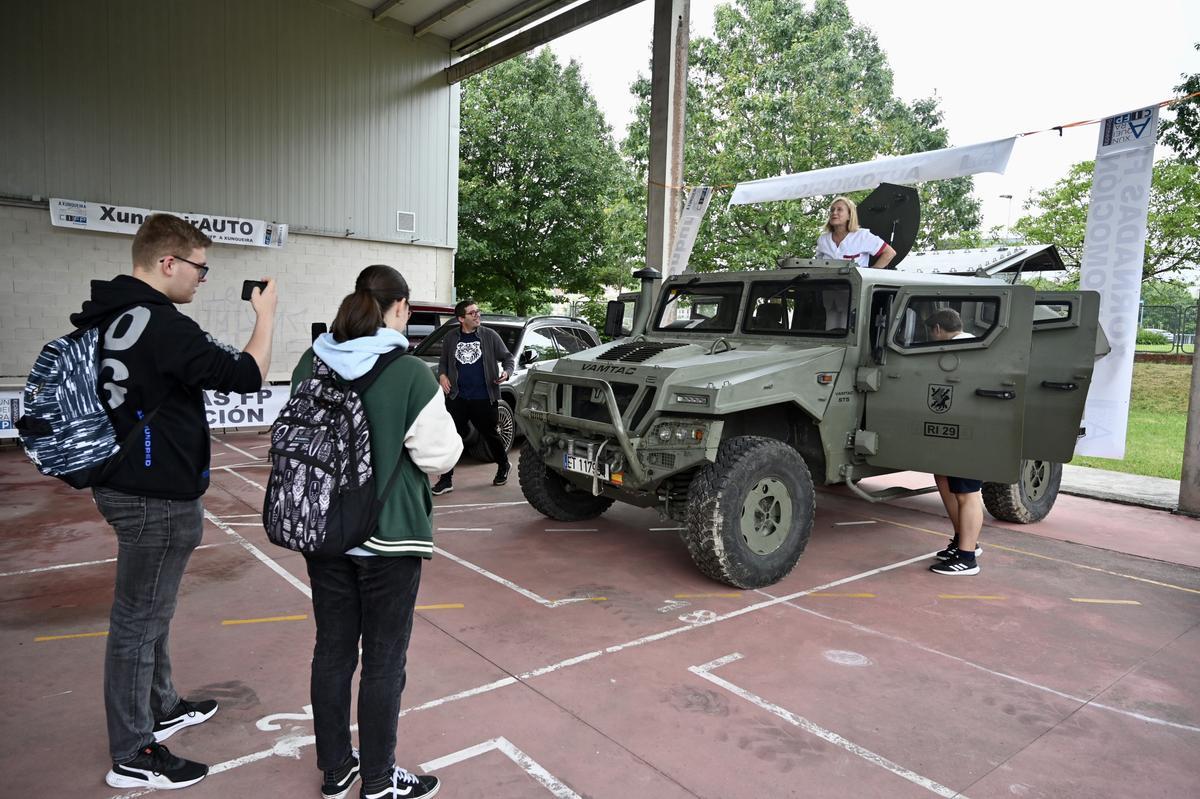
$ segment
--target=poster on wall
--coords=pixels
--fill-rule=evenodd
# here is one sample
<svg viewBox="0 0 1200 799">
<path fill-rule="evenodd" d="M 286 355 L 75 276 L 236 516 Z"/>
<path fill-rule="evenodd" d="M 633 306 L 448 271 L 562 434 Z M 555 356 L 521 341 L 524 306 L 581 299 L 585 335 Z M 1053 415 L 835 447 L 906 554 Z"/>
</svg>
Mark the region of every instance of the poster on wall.
<svg viewBox="0 0 1200 799">
<path fill-rule="evenodd" d="M 271 425 L 282 409 L 290 394 L 289 385 L 263 386 L 259 391 L 245 394 L 229 394 L 213 391 L 204 391 L 204 400 L 207 419 L 211 429 L 242 427 L 266 427 Z M 0 439 L 17 438 L 16 424 L 22 413 L 22 392 L 18 389 L 0 389 Z"/>
<path fill-rule="evenodd" d="M 16 424 L 21 415 L 22 393 L 19 389 L 0 389 L 0 439 L 17 437 Z"/>
<path fill-rule="evenodd" d="M 288 226 L 280 223 L 210 214 L 161 211 L 118 205 L 59 198 L 50 198 L 49 209 L 52 225 L 65 228 L 132 235 L 149 215 L 156 213 L 169 213 L 187 220 L 216 243 L 259 247 L 282 248 L 287 240 Z"/>
</svg>

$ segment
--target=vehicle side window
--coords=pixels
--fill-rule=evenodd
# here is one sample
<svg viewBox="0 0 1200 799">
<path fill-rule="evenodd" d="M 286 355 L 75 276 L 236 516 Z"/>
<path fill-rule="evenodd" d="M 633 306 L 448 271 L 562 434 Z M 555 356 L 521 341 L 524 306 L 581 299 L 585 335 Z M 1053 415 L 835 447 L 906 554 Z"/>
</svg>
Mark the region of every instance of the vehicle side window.
<svg viewBox="0 0 1200 799">
<path fill-rule="evenodd" d="M 997 296 L 966 296 L 962 297 L 932 296 L 913 296 L 901 311 L 901 322 L 896 331 L 894 343 L 903 348 L 923 348 L 949 346 L 961 346 L 976 343 L 988 336 L 998 323 L 1001 298 Z M 950 328 L 959 324 L 962 329 L 955 331 Z M 939 329 L 935 339 L 934 328 L 936 323 Z"/>
<path fill-rule="evenodd" d="M 515 356 L 519 355 L 517 348 L 522 328 L 510 326 L 502 326 L 484 325 L 499 334 L 506 348 Z"/>
<path fill-rule="evenodd" d="M 532 349 L 537 352 L 539 361 L 551 360 L 561 357 L 553 341 L 539 330 L 527 329 L 521 344 L 521 351 Z"/>
<path fill-rule="evenodd" d="M 1040 300 L 1035 303 L 1033 319 L 1034 325 L 1069 321 L 1071 317 L 1071 303 L 1062 301 L 1048 300 Z"/>
<path fill-rule="evenodd" d="M 571 354 L 589 348 L 593 345 L 582 332 L 574 329 L 553 327 L 547 329 L 563 354 Z"/>
</svg>

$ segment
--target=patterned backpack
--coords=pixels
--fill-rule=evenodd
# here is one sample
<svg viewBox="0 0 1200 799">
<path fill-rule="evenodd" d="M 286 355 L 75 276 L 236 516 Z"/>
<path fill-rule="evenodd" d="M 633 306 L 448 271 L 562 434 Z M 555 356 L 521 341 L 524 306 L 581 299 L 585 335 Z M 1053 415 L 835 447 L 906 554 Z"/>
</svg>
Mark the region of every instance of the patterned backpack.
<svg viewBox="0 0 1200 799">
<path fill-rule="evenodd" d="M 363 543 L 373 534 L 383 502 L 378 499 L 371 460 L 370 428 L 361 396 L 389 363 L 406 353 L 399 346 L 378 358 L 369 373 L 352 382 L 339 382 L 335 374 L 320 358 L 313 354 L 313 376 L 299 383 L 272 426 L 270 454 L 272 465 L 263 508 L 262 522 L 270 542 L 285 548 L 313 554 L 339 554 Z M 398 461 L 382 496 L 387 497 L 400 470 Z"/>
<path fill-rule="evenodd" d="M 156 413 L 157 407 L 132 429 L 123 442 L 118 443 L 115 430 L 97 390 L 99 372 L 100 326 L 80 329 L 47 343 L 42 349 L 27 380 L 23 395 L 24 412 L 16 425 L 25 452 L 41 473 L 59 478 L 78 489 L 101 485 Z"/>
</svg>

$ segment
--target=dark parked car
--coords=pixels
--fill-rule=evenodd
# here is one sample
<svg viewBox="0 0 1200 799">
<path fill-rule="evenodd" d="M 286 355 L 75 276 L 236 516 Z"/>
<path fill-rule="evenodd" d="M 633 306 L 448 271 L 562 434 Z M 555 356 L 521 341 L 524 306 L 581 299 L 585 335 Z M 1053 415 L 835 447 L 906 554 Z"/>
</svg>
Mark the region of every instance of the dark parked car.
<svg viewBox="0 0 1200 799">
<path fill-rule="evenodd" d="M 445 323 L 454 320 L 454 305 L 450 304 L 412 300 L 410 304 L 412 313 L 405 331 L 405 335 L 409 341 L 410 350 L 414 349 L 426 337 Z"/>
<path fill-rule="evenodd" d="M 536 316 L 527 318 L 507 315 L 485 314 L 482 318 L 482 324 L 498 333 L 514 357 L 516 364 L 514 372 L 501 387 L 501 400 L 499 406 L 499 431 L 506 448 L 510 448 L 519 431 L 515 427 L 513 410 L 528 367 L 534 363 L 544 363 L 600 344 L 598 332 L 583 319 L 564 316 Z M 448 331 L 458 327 L 457 319 L 452 319 L 427 336 L 415 350 L 414 355 L 429 363 L 435 374 L 442 349 L 442 341 Z M 465 443 L 468 453 L 479 460 L 488 460 L 486 450 L 479 436 L 472 430 Z"/>
</svg>

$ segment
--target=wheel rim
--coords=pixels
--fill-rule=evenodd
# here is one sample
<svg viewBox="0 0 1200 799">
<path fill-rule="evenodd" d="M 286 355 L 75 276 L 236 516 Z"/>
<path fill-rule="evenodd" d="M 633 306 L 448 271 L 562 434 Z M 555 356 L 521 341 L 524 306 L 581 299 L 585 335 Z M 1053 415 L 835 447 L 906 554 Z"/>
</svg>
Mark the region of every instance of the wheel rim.
<svg viewBox="0 0 1200 799">
<path fill-rule="evenodd" d="M 498 423 L 497 428 L 499 436 L 506 451 L 511 448 L 514 436 L 514 420 L 510 411 L 505 407 L 501 407 L 498 411 Z"/>
<path fill-rule="evenodd" d="M 740 523 L 740 531 L 749 548 L 758 555 L 769 555 L 782 545 L 792 525 L 793 513 L 793 502 L 789 491 L 784 483 L 773 477 L 767 477 L 758 481 L 749 492 L 744 502 Z"/>
<path fill-rule="evenodd" d="M 1050 476 L 1050 465 L 1048 461 L 1032 460 L 1026 461 L 1022 473 L 1021 487 L 1026 499 L 1035 502 L 1041 499 L 1048 492 Z"/>
</svg>

